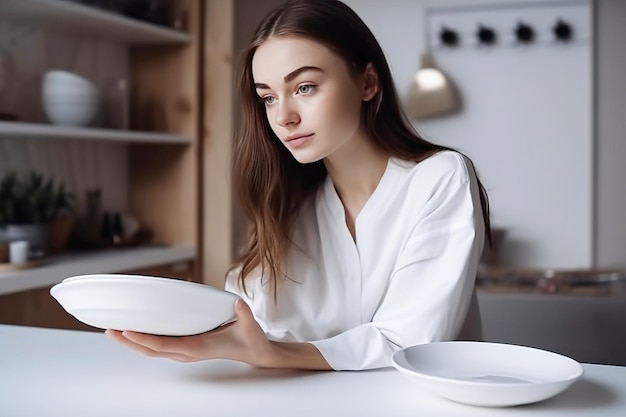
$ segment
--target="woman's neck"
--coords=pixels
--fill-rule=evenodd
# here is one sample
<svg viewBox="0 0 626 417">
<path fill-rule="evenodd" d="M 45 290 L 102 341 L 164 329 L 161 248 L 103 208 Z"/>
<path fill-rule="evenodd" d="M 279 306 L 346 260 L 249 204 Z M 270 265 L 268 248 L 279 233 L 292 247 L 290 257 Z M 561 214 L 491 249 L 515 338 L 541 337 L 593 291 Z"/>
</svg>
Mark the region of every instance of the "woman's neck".
<svg viewBox="0 0 626 417">
<path fill-rule="evenodd" d="M 324 160 L 328 173 L 341 200 L 346 210 L 347 220 L 354 220 L 364 205 L 376 188 L 385 171 L 390 156 L 377 146 L 372 139 L 364 135 L 360 135 Z"/>
</svg>

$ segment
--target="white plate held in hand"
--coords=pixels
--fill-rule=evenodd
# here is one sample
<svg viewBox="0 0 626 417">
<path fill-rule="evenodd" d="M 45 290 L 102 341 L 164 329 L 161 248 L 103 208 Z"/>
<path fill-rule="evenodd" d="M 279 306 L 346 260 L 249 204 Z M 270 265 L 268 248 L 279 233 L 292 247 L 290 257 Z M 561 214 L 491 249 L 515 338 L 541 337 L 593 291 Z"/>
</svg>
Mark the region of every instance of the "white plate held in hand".
<svg viewBox="0 0 626 417">
<path fill-rule="evenodd" d="M 66 311 L 85 324 L 102 329 L 129 330 L 157 335 L 180 336 L 203 333 L 234 319 L 234 304 L 238 295 L 205 285 L 173 279 L 135 275 L 103 274 L 71 277 L 56 285 L 51 290 L 51 294 Z"/>
<path fill-rule="evenodd" d="M 563 391 L 583 375 L 582 365 L 572 359 L 558 354 L 538 349 L 514 345 L 483 342 L 468 342 L 454 341 L 419 345 L 406 348 L 395 353 L 391 359 L 394 367 L 410 377 L 418 388 L 457 402 L 478 406 L 497 407 L 512 406 L 537 402 L 554 396 Z"/>
</svg>

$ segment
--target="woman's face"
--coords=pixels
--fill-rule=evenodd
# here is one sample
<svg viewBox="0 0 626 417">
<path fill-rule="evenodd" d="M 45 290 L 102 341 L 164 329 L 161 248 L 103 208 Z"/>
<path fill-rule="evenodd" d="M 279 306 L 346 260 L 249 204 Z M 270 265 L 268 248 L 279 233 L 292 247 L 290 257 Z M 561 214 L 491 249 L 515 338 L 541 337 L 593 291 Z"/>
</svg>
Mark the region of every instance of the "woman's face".
<svg viewBox="0 0 626 417">
<path fill-rule="evenodd" d="M 362 136 L 360 115 L 362 101 L 370 96 L 361 77 L 353 77 L 342 58 L 320 43 L 305 38 L 293 37 L 272 37 L 256 49 L 252 62 L 252 73 L 258 95 L 265 103 L 267 117 L 271 128 L 284 145 L 300 163 L 311 163 L 327 157 Z"/>
</svg>

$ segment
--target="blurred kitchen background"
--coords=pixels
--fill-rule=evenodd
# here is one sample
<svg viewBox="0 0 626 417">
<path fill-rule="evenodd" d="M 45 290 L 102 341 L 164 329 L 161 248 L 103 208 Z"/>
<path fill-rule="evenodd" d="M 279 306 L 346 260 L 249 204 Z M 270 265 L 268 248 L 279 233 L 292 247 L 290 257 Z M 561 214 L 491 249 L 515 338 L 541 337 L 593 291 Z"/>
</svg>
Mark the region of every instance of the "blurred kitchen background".
<svg viewBox="0 0 626 417">
<path fill-rule="evenodd" d="M 0 227 L 0 322 L 57 327 L 85 328 L 64 313 L 48 295 L 48 288 L 65 277 L 82 273 L 128 272 L 167 276 L 220 286 L 244 231 L 229 191 L 228 170 L 235 107 L 232 88 L 234 62 L 262 16 L 283 0 L 82 0 L 0 0 L 0 182 L 16 171 L 26 184 L 31 171 L 54 183 L 57 198 L 53 217 L 46 222 L 44 244 L 33 239 L 26 260 L 16 262 L 15 236 Z M 456 148 L 473 159 L 490 196 L 495 246 L 484 254 L 477 280 L 486 340 L 535 346 L 563 353 L 581 361 L 626 365 L 626 172 L 626 28 L 626 0 L 344 0 L 367 22 L 385 51 L 400 93 L 416 129 L 430 140 Z M 1 207 L 16 196 L 0 189 L 0 225 L 16 226 Z"/>
</svg>

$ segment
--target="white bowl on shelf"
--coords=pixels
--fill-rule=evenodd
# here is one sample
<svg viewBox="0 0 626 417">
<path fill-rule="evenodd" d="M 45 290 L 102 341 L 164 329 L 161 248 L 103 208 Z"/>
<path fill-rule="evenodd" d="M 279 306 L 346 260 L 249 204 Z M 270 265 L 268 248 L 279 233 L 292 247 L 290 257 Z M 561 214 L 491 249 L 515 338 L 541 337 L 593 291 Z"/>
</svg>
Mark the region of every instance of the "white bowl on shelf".
<svg viewBox="0 0 626 417">
<path fill-rule="evenodd" d="M 71 277 L 54 286 L 50 292 L 66 311 L 85 324 L 102 329 L 128 330 L 158 335 L 177 336 L 193 335 L 209 331 L 235 318 L 234 305 L 238 295 L 206 285 L 173 279 L 138 275 L 108 274 L 96 274 Z"/>
<path fill-rule="evenodd" d="M 100 105 L 99 95 L 96 86 L 88 80 L 76 74 L 67 71 L 55 70 L 44 73 L 42 89 L 42 99 L 44 111 L 49 121 L 56 125 L 75 126 L 87 126 L 92 123 L 98 112 Z"/>
<path fill-rule="evenodd" d="M 44 74 L 43 79 L 42 92 L 45 94 L 55 94 L 59 93 L 64 94 L 97 94 L 97 88 L 91 81 L 77 74 L 68 71 L 58 70 L 50 70 Z"/>
<path fill-rule="evenodd" d="M 94 95 L 60 94 L 47 94 L 43 96 L 43 105 L 45 113 L 50 122 L 56 125 L 73 126 L 88 126 L 94 121 L 99 109 L 99 101 L 98 96 Z"/>
<path fill-rule="evenodd" d="M 568 357 L 540 349 L 501 343 L 452 341 L 411 346 L 395 353 L 392 358 L 392 363 L 395 368 L 409 377 L 416 388 L 457 402 L 476 406 L 491 407 L 505 407 L 533 403 L 553 397 L 566 389 L 583 375 L 583 368 L 579 363 Z"/>
</svg>

